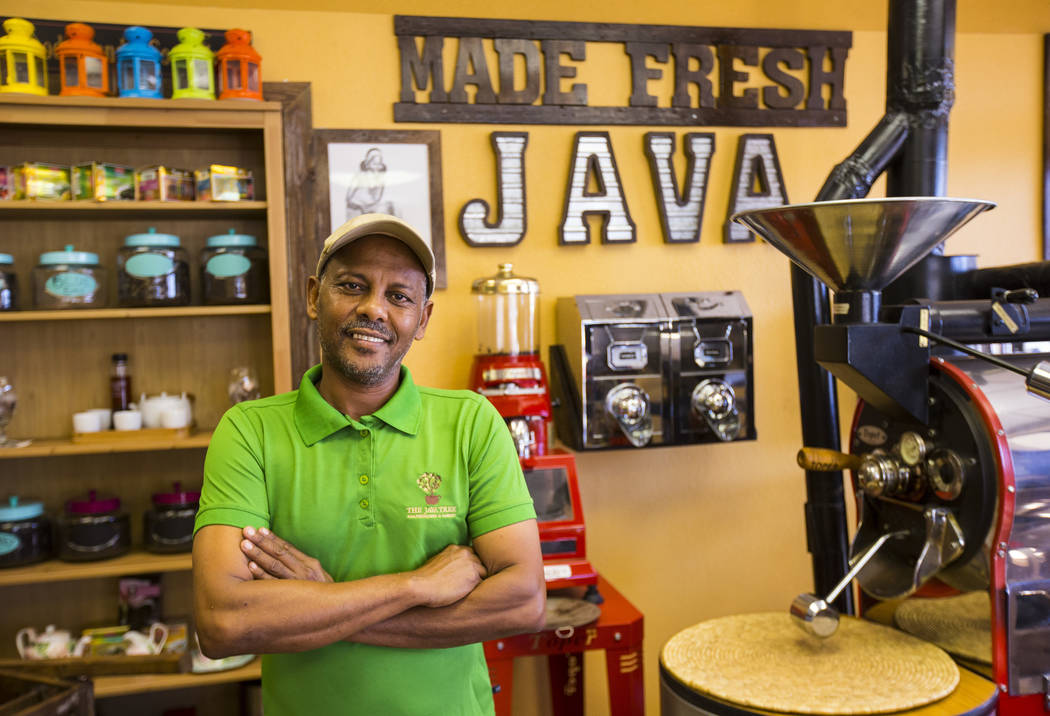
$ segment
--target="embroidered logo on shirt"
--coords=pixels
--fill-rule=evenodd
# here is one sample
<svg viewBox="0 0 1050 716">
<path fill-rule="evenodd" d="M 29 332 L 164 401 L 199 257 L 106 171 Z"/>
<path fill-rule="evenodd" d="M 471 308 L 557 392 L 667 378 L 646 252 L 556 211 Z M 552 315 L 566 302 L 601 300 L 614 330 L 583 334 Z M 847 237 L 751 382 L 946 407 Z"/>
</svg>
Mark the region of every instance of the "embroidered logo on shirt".
<svg viewBox="0 0 1050 716">
<path fill-rule="evenodd" d="M 437 493 L 442 481 L 441 476 L 434 473 L 426 472 L 417 477 L 417 484 L 423 492 L 426 507 L 418 506 L 406 506 L 406 517 L 411 518 L 448 518 L 455 517 L 457 513 L 457 505 L 439 505 L 442 496 Z"/>
</svg>

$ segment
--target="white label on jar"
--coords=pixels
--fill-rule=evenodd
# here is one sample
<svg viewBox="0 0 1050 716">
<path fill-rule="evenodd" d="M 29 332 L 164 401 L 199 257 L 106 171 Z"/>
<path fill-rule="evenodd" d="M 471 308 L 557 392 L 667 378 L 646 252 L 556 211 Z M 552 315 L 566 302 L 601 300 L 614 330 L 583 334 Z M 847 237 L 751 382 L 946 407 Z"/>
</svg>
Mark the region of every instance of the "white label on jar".
<svg viewBox="0 0 1050 716">
<path fill-rule="evenodd" d="M 248 272 L 251 267 L 251 261 L 242 255 L 225 253 L 214 256 L 207 261 L 205 268 L 207 272 L 216 277 L 221 278 L 225 278 L 242 275 Z"/>
<path fill-rule="evenodd" d="M 19 539 L 14 535 L 0 532 L 0 556 L 8 554 L 18 549 L 20 545 Z"/>
<path fill-rule="evenodd" d="M 78 297 L 88 297 L 93 295 L 98 287 L 98 283 L 91 275 L 71 272 L 64 272 L 52 276 L 45 281 L 45 291 L 50 295 L 61 298 Z"/>
<path fill-rule="evenodd" d="M 140 278 L 151 278 L 170 274 L 174 269 L 174 261 L 169 257 L 159 253 L 145 252 L 129 257 L 125 263 L 125 270 L 129 275 Z"/>
</svg>

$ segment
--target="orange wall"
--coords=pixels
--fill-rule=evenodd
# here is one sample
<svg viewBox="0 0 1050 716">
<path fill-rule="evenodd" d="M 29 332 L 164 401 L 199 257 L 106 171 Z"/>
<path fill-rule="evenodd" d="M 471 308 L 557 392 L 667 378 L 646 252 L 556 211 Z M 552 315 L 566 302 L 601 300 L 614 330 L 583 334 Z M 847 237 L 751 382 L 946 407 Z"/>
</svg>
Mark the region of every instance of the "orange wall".
<svg viewBox="0 0 1050 716">
<path fill-rule="evenodd" d="M 626 0 L 580 3 L 541 2 L 493 9 L 492 2 L 415 0 L 387 4 L 379 15 L 359 1 L 350 5 L 359 12 L 230 9 L 143 3 L 36 0 L 33 6 L 0 0 L 0 13 L 101 22 L 250 28 L 263 58 L 263 79 L 312 82 L 316 128 L 438 128 L 442 134 L 448 291 L 439 292 L 428 336 L 407 359 L 420 383 L 465 388 L 475 334 L 470 280 L 493 273 L 498 262 L 512 261 L 520 273 L 538 278 L 543 292 L 541 337 L 545 348 L 553 338 L 555 297 L 586 293 L 740 289 L 754 311 L 757 442 L 583 454 L 578 457 L 591 560 L 646 616 L 645 670 L 648 713 L 658 714 L 657 666 L 660 647 L 675 632 L 701 620 L 736 612 L 786 609 L 794 595 L 812 588 L 803 524 L 804 478 L 793 462 L 800 436 L 787 260 L 766 244 L 726 246 L 721 241 L 737 137 L 745 131 L 773 131 L 791 201 L 810 201 L 832 167 L 855 146 L 882 114 L 885 64 L 884 3 L 775 2 L 676 2 L 648 5 Z M 846 77 L 849 125 L 839 129 L 712 129 L 717 141 L 700 244 L 665 246 L 641 141 L 647 127 L 609 127 L 638 236 L 637 244 L 558 247 L 557 238 L 574 131 L 593 128 L 557 126 L 393 125 L 391 106 L 398 94 L 398 60 L 392 25 L 392 12 L 457 16 L 854 30 Z M 961 1 L 956 54 L 958 97 L 951 121 L 949 195 L 992 199 L 1000 204 L 948 242 L 948 253 L 979 253 L 984 266 L 1039 258 L 1041 174 L 1042 37 L 1050 21 L 1041 2 L 1018 2 L 993 12 L 976 0 Z M 531 134 L 527 152 L 528 234 L 518 247 L 503 249 L 471 249 L 460 239 L 456 225 L 459 210 L 473 197 L 495 201 L 494 161 L 488 137 L 493 130 L 524 130 Z M 544 714 L 545 677 L 534 662 L 519 664 L 515 703 L 517 714 Z M 587 70 L 622 77 L 619 104 L 629 95 L 627 61 L 623 52 L 589 47 Z M 605 713 L 604 668 L 600 658 L 588 657 L 588 713 Z M 256 7 L 290 6 L 288 0 L 255 0 Z M 302 3 L 327 8 L 328 0 Z"/>
</svg>

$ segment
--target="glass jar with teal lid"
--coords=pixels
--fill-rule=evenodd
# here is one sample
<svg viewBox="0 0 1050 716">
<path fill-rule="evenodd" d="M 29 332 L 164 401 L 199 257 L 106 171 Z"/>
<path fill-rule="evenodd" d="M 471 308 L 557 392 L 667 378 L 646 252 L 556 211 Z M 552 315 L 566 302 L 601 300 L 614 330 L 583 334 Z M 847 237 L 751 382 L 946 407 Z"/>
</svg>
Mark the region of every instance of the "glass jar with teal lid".
<svg viewBox="0 0 1050 716">
<path fill-rule="evenodd" d="M 6 503 L 0 503 L 0 568 L 23 566 L 46 560 L 53 555 L 52 532 L 51 520 L 46 516 L 43 502 L 23 500 L 16 496 L 10 496 Z"/>
<path fill-rule="evenodd" d="M 64 250 L 47 252 L 40 255 L 38 264 L 33 270 L 34 306 L 39 309 L 99 308 L 105 305 L 105 271 L 99 265 L 98 255 L 92 252 L 76 251 L 72 245 L 67 245 Z"/>
<path fill-rule="evenodd" d="M 0 253 L 0 311 L 9 311 L 16 310 L 18 306 L 17 278 L 14 269 L 14 261 L 13 256 L 4 253 Z"/>
<path fill-rule="evenodd" d="M 229 233 L 208 238 L 201 257 L 203 297 L 203 303 L 213 305 L 236 304 L 260 304 L 269 302 L 269 277 L 267 255 L 264 248 L 259 246 L 255 236 L 237 233 L 235 229 L 230 229 Z"/>
<path fill-rule="evenodd" d="M 176 235 L 158 232 L 151 226 L 147 232 L 127 236 L 117 255 L 118 302 L 121 306 L 132 307 L 183 306 L 190 304 L 190 272 L 187 252 L 181 245 L 180 238 Z"/>
</svg>

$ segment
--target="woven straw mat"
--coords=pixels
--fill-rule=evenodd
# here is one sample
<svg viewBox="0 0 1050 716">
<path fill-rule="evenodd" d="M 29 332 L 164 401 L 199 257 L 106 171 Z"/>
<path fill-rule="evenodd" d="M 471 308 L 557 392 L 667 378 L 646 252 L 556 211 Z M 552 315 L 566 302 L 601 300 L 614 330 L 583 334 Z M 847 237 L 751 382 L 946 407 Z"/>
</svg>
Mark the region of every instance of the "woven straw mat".
<svg viewBox="0 0 1050 716">
<path fill-rule="evenodd" d="M 955 655 L 985 664 L 992 664 L 990 599 L 987 592 L 976 591 L 952 597 L 924 599 L 913 598 L 901 603 L 894 615 L 894 621 L 903 630 L 938 646 Z"/>
<path fill-rule="evenodd" d="M 847 616 L 842 617 L 836 634 L 826 639 L 810 636 L 797 627 L 787 613 L 762 613 L 729 616 L 704 622 L 679 632 L 667 642 L 660 657 L 665 668 L 682 682 L 698 691 L 733 703 L 768 710 L 802 714 L 870 714 L 896 711 L 924 705 L 951 694 L 959 680 L 959 668 L 943 650 L 895 629 Z"/>
</svg>

